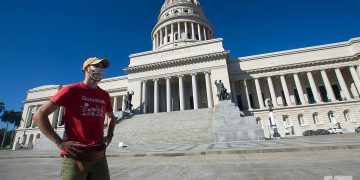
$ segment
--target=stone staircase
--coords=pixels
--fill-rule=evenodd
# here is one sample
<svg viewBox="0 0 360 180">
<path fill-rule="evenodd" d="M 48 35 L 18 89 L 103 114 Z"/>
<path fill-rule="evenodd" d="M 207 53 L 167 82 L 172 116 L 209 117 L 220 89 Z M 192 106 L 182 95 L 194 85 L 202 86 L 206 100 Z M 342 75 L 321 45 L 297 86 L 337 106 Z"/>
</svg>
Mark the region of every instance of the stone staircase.
<svg viewBox="0 0 360 180">
<path fill-rule="evenodd" d="M 211 142 L 212 138 L 211 134 L 212 130 L 212 119 L 213 109 L 201 109 L 197 110 L 177 111 L 174 112 L 153 114 L 136 115 L 129 119 L 124 119 L 116 126 L 114 134 L 113 141 L 110 146 L 118 147 L 119 142 L 123 142 L 127 145 L 134 147 L 135 146 L 152 146 L 169 144 L 198 143 Z"/>
<path fill-rule="evenodd" d="M 113 141 L 109 148 L 118 148 L 119 143 L 123 142 L 127 145 L 133 147 L 153 146 L 171 144 L 193 144 L 200 143 L 223 142 L 227 142 L 247 140 L 253 140 L 264 139 L 264 133 L 260 126 L 256 124 L 255 118 L 251 116 L 241 118 L 239 109 L 230 101 L 223 101 L 211 109 L 205 109 L 181 111 L 153 114 L 137 115 L 129 119 L 125 119 L 118 124 L 115 129 Z"/>
</svg>

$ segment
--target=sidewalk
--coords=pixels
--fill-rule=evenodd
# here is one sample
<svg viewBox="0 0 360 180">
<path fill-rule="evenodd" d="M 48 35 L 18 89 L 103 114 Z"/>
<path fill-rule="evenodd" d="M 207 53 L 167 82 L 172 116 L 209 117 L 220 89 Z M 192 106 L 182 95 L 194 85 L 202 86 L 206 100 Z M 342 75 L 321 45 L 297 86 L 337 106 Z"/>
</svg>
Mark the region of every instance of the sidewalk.
<svg viewBox="0 0 360 180">
<path fill-rule="evenodd" d="M 225 143 L 195 144 L 190 144 L 170 145 L 159 147 L 140 147 L 136 148 L 130 147 L 113 149 L 115 148 L 108 149 L 107 156 L 112 157 L 133 157 L 156 156 L 187 156 L 194 155 L 217 154 L 238 154 L 261 153 L 286 152 L 305 151 L 331 150 L 340 149 L 360 149 L 360 134 L 345 134 L 341 135 L 316 136 L 308 137 L 299 137 L 261 141 L 246 141 Z M 41 151 L 21 150 L 19 151 L 0 151 L 0 159 L 11 158 L 59 158 L 60 151 Z"/>
</svg>

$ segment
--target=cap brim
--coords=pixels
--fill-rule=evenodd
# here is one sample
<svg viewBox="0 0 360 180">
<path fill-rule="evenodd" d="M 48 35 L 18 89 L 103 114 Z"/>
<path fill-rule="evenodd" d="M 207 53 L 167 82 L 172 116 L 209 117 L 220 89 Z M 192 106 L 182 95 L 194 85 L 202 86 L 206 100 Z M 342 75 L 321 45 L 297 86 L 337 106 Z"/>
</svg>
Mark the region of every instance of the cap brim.
<svg viewBox="0 0 360 180">
<path fill-rule="evenodd" d="M 103 65 L 103 68 L 105 68 L 109 67 L 109 63 L 110 65 L 109 60 L 105 59 L 100 59 L 102 60 L 99 60 L 88 65 L 94 65 L 100 63 L 104 64 Z"/>
</svg>

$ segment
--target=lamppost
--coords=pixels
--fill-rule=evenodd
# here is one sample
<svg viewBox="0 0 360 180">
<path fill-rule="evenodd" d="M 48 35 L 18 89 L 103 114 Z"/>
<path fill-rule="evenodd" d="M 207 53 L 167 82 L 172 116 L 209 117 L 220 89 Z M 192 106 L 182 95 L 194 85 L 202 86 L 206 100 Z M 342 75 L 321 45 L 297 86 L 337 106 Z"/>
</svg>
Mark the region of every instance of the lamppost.
<svg viewBox="0 0 360 180">
<path fill-rule="evenodd" d="M 273 136 L 276 140 L 277 135 L 278 137 L 277 126 L 275 120 L 274 114 L 273 111 L 273 107 L 274 107 L 271 99 L 269 99 L 267 100 L 269 111 L 269 120 L 270 126 L 268 127 L 273 129 Z M 269 128 L 269 134 L 271 140 L 271 135 L 270 130 Z"/>
</svg>

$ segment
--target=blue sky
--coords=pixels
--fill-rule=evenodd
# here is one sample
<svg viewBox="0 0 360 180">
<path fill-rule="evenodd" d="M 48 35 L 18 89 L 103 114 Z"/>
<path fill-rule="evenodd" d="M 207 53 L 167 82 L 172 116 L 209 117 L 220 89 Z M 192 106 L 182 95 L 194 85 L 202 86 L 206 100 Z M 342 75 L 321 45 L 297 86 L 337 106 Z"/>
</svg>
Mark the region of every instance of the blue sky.
<svg viewBox="0 0 360 180">
<path fill-rule="evenodd" d="M 108 57 L 111 61 L 111 66 L 106 72 L 107 78 L 126 74 L 121 70 L 129 64 L 129 55 L 135 53 L 151 50 L 152 46 L 150 35 L 164 0 L 63 0 L 59 1 L 51 0 L 33 0 L 29 1 L 21 0 L 0 0 L 0 66 L 1 70 L 0 101 L 5 102 L 7 109 L 20 110 L 26 97 L 27 90 L 38 86 L 52 84 L 67 84 L 82 81 L 83 75 L 80 70 L 84 60 L 89 57 Z M 360 37 L 360 0 L 233 0 L 209 1 L 200 0 L 208 18 L 215 28 L 215 37 L 224 39 L 224 48 L 230 50 L 232 58 L 317 45 L 346 41 L 354 37 Z"/>
</svg>

